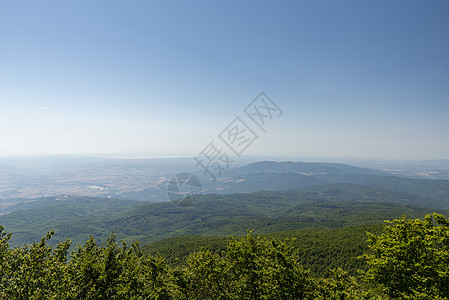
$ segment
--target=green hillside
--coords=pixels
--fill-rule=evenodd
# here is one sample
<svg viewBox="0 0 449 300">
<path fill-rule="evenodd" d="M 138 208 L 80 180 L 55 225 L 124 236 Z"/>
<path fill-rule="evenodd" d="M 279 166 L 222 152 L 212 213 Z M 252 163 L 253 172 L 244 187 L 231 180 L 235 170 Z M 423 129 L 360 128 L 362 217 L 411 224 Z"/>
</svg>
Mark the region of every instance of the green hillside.
<svg viewBox="0 0 449 300">
<path fill-rule="evenodd" d="M 366 269 L 365 261 L 357 258 L 368 250 L 366 239 L 366 231 L 378 235 L 382 229 L 382 224 L 375 224 L 334 229 L 306 229 L 283 231 L 261 235 L 270 238 L 274 238 L 278 240 L 293 239 L 295 247 L 298 251 L 300 261 L 303 266 L 311 270 L 312 274 L 321 277 L 328 277 L 330 269 L 342 268 L 347 271 L 352 275 L 357 275 L 357 269 Z M 203 236 L 179 236 L 165 239 L 143 246 L 141 250 L 153 256 L 159 254 L 164 257 L 169 265 L 178 266 L 185 264 L 188 255 L 202 249 L 220 253 L 225 251 L 229 241 L 229 237 Z"/>
<path fill-rule="evenodd" d="M 93 202 L 87 198 L 73 204 L 75 209 L 70 209 L 71 202 L 65 202 L 66 207 L 50 206 L 16 212 L 9 215 L 0 217 L 0 222 L 10 231 L 14 233 L 11 243 L 14 245 L 33 242 L 51 230 L 56 232 L 52 243 L 70 238 L 76 244 L 82 243 L 91 235 L 103 242 L 112 231 L 116 233 L 118 238 L 130 242 L 137 240 L 147 243 L 174 236 L 197 235 L 223 236 L 244 234 L 247 229 L 254 229 L 256 234 L 308 228 L 338 228 L 379 223 L 386 219 L 398 218 L 403 214 L 413 217 L 420 217 L 435 210 L 412 205 L 428 199 L 371 187 L 348 185 L 337 185 L 332 187 L 326 186 L 310 191 L 295 190 L 272 192 L 264 191 L 246 194 L 216 195 L 204 195 L 196 206 L 180 208 L 169 203 L 142 204 L 133 202 L 129 205 L 141 205 L 135 208 L 127 209 L 119 202 L 108 202 L 112 207 L 103 211 L 99 209 L 96 214 L 83 213 L 83 201 Z"/>
</svg>

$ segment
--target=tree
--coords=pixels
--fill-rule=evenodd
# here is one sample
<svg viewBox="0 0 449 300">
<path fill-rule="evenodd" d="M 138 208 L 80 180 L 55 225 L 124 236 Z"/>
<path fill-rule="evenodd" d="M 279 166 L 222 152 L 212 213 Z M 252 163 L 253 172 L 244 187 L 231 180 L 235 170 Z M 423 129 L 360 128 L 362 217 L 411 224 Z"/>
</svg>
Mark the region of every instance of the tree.
<svg viewBox="0 0 449 300">
<path fill-rule="evenodd" d="M 48 245 L 47 242 L 55 232 L 51 231 L 39 242 L 12 249 L 5 248 L 7 239 L 9 239 L 10 235 L 2 237 L 0 244 L 2 253 L 1 272 L 1 296 L 10 299 L 66 299 L 67 293 L 69 283 L 65 277 L 67 264 L 66 263 L 67 251 L 70 246 L 70 241 L 59 243 L 55 249 Z"/>
<path fill-rule="evenodd" d="M 368 233 L 368 239 L 370 252 L 364 255 L 366 261 L 370 268 L 364 275 L 365 279 L 373 283 L 382 285 L 385 291 L 390 297 L 397 298 L 413 297 L 422 299 L 429 298 L 449 298 L 449 221 L 439 214 L 426 215 L 424 220 L 417 219 L 413 220 L 409 219 L 405 216 L 401 219 L 397 219 L 391 222 L 386 221 L 382 234 L 378 236 Z"/>
<path fill-rule="evenodd" d="M 191 255 L 187 260 L 187 266 L 182 272 L 178 272 L 178 283 L 185 298 L 209 299 L 303 299 L 311 290 L 311 279 L 308 272 L 300 265 L 297 253 L 293 246 L 292 241 L 278 241 L 254 236 L 250 233 L 239 241 L 234 239 L 229 244 L 227 250 L 220 255 L 209 251 L 200 251 Z"/>
<path fill-rule="evenodd" d="M 355 277 L 348 276 L 347 272 L 343 270 L 339 268 L 337 269 L 330 269 L 330 278 L 323 279 L 323 278 L 318 279 L 315 284 L 313 297 L 310 299 L 321 300 L 339 300 L 343 299 L 362 300 L 383 299 L 379 296 L 375 295 L 373 291 L 369 290 L 364 291 L 360 286 Z"/>
<path fill-rule="evenodd" d="M 72 252 L 72 258 L 68 265 L 68 271 L 67 275 L 71 283 L 71 293 L 70 298 L 77 299 L 169 299 L 169 293 L 170 289 L 168 273 L 163 259 L 159 257 L 144 256 L 140 250 L 138 243 L 134 244 L 129 249 L 124 241 L 119 248 L 117 244 L 113 233 L 104 245 L 98 246 L 91 236 L 85 244 L 85 245 Z"/>
<path fill-rule="evenodd" d="M 98 246 L 92 236 L 88 239 L 86 243 L 71 254 L 71 260 L 67 261 L 68 250 L 71 242 L 67 240 L 53 248 L 46 243 L 54 233 L 50 232 L 38 242 L 10 249 L 8 242 L 12 235 L 4 232 L 4 228 L 0 225 L 0 299 L 162 299 L 171 299 L 170 293 L 177 290 L 173 286 L 163 259 L 159 257 L 144 256 L 140 250 L 138 243 L 134 244 L 129 249 L 123 241 L 121 248 L 117 244 L 113 233 L 105 244 Z"/>
</svg>

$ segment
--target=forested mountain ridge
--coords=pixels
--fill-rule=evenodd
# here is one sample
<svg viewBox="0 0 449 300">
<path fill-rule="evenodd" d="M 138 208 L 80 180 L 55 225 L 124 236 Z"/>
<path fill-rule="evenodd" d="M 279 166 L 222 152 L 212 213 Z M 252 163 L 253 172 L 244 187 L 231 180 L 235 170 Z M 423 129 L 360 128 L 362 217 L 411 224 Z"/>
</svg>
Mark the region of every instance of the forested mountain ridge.
<svg viewBox="0 0 449 300">
<path fill-rule="evenodd" d="M 297 162 L 287 161 L 283 162 L 269 161 L 261 161 L 228 170 L 231 176 L 269 172 L 275 172 L 279 173 L 286 172 L 296 173 L 308 175 L 327 174 L 383 174 L 383 172 L 376 170 L 365 168 L 357 167 L 345 164 L 339 163 L 313 162 Z"/>
<path fill-rule="evenodd" d="M 245 194 L 216 195 L 204 194 L 196 206 L 186 207 L 178 207 L 169 202 L 161 203 L 145 204 L 118 212 L 100 213 L 93 215 L 85 214 L 78 203 L 71 211 L 70 201 L 65 203 L 66 206 L 56 205 L 21 211 L 0 217 L 0 221 L 15 234 L 10 243 L 16 244 L 29 243 L 51 229 L 55 231 L 54 241 L 70 238 L 76 243 L 83 243 L 90 234 L 102 241 L 113 230 L 119 237 L 129 241 L 139 240 L 145 243 L 172 236 L 185 235 L 213 235 L 222 236 L 243 234 L 246 229 L 255 229 L 257 233 L 306 228 L 333 228 L 378 223 L 385 219 L 397 218 L 404 214 L 417 218 L 436 209 L 415 206 L 429 201 L 425 198 L 372 187 L 342 184 L 311 187 L 302 189 L 283 191 L 262 191 Z M 107 201 L 111 205 L 123 203 L 112 199 L 101 199 L 99 203 Z M 95 199 L 86 198 L 85 201 L 92 203 Z"/>
<path fill-rule="evenodd" d="M 355 167 L 350 165 L 334 163 L 313 163 L 291 162 L 282 162 L 264 161 L 237 168 L 231 169 L 224 178 L 213 184 L 205 181 L 205 188 L 207 193 L 219 193 L 223 194 L 234 193 L 244 193 L 265 190 L 273 191 L 278 190 L 295 189 L 308 186 L 319 186 L 329 184 L 344 183 L 369 186 L 423 197 L 428 199 L 422 204 L 438 208 L 449 209 L 449 180 L 424 179 L 420 179 L 396 176 L 378 170 Z"/>
</svg>

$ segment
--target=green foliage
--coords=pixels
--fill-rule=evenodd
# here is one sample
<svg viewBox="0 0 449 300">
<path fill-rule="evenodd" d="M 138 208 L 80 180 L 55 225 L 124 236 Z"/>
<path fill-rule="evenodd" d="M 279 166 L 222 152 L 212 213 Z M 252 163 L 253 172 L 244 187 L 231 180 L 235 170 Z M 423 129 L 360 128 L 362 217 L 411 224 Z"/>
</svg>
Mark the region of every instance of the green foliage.
<svg viewBox="0 0 449 300">
<path fill-rule="evenodd" d="M 137 243 L 128 248 L 123 242 L 121 247 L 117 246 L 114 234 L 105 243 L 99 247 L 91 236 L 83 246 L 72 252 L 70 262 L 67 258 L 70 241 L 60 243 L 54 248 L 46 244 L 53 234 L 52 231 L 38 243 L 10 249 L 7 243 L 10 236 L 5 234 L 1 227 L 1 262 L 0 266 L 1 274 L 0 298 L 15 299 L 163 299 L 169 298 L 169 280 L 168 271 L 163 260 L 159 257 L 143 256 Z"/>
<path fill-rule="evenodd" d="M 71 288 L 71 297 L 78 299 L 137 299 L 148 298 L 157 299 L 166 297 L 168 293 L 167 276 L 167 271 L 163 260 L 158 257 L 144 257 L 137 244 L 133 244 L 132 248 L 128 248 L 126 244 L 122 242 L 122 246 L 118 247 L 113 234 L 107 241 L 105 245 L 98 247 L 93 238 L 89 238 L 83 247 L 79 247 L 77 251 L 72 252 L 72 257 L 68 266 L 68 273 L 72 287 Z"/>
<path fill-rule="evenodd" d="M 343 269 L 353 276 L 358 274 L 357 269 L 366 270 L 367 266 L 364 260 L 357 258 L 368 250 L 368 244 L 365 239 L 367 230 L 376 233 L 381 233 L 382 225 L 374 224 L 372 225 L 356 226 L 344 228 L 330 229 L 308 229 L 289 231 L 283 231 L 267 235 L 279 240 L 290 238 L 295 238 L 294 244 L 298 252 L 299 258 L 302 265 L 310 270 L 312 275 L 319 277 L 328 277 L 332 275 L 329 271 L 340 268 Z"/>
<path fill-rule="evenodd" d="M 300 264 L 293 240 L 279 241 L 263 237 L 259 237 L 249 234 L 240 240 L 233 239 L 228 245 L 226 252 L 220 253 L 203 250 L 191 254 L 187 260 L 186 268 L 177 268 L 176 277 L 184 299 L 372 299 L 376 296 L 370 291 L 364 291 L 353 277 L 348 276 L 343 270 L 337 270 L 327 279 L 316 279 Z"/>
<path fill-rule="evenodd" d="M 313 296 L 314 299 L 330 300 L 351 299 L 358 300 L 367 299 L 382 299 L 380 296 L 376 295 L 373 291 L 369 290 L 363 290 L 358 283 L 354 277 L 348 276 L 347 272 L 343 271 L 343 270 L 339 268 L 337 269 L 333 269 L 330 271 L 331 275 L 330 278 L 324 279 L 319 279 L 315 284 L 315 288 Z"/>
<path fill-rule="evenodd" d="M 370 268 L 365 274 L 366 280 L 383 285 L 388 296 L 400 298 L 409 297 L 423 299 L 445 298 L 449 297 L 449 221 L 439 214 L 426 215 L 425 220 L 412 220 L 405 217 L 389 222 L 384 226 L 383 233 L 379 236 L 368 234 L 370 253 L 364 255 Z"/>
<path fill-rule="evenodd" d="M 291 243 L 272 240 L 258 237 L 248 234 L 244 239 L 230 241 L 226 252 L 219 254 L 204 250 L 191 254 L 187 260 L 187 268 L 182 269 L 182 277 L 184 281 L 181 290 L 186 299 L 194 298 L 200 299 L 302 299 L 310 292 L 311 282 L 309 274 L 299 263 L 294 249 Z"/>
<path fill-rule="evenodd" d="M 178 236 L 157 241 L 153 243 L 142 246 L 142 250 L 145 254 L 154 255 L 160 254 L 165 260 L 168 265 L 173 266 L 180 266 L 186 264 L 186 259 L 191 253 L 203 250 L 207 250 L 220 253 L 226 250 L 228 242 L 228 237 L 200 236 Z"/>
<path fill-rule="evenodd" d="M 340 297 L 347 299 L 366 299 L 359 296 L 368 293 L 361 290 L 355 281 L 341 276 L 330 280 L 316 281 L 300 263 L 292 240 L 281 241 L 254 236 L 250 233 L 239 241 L 234 239 L 227 245 L 227 251 L 221 253 L 204 250 L 192 253 L 188 258 L 185 266 L 174 268 L 167 267 L 161 257 L 144 256 L 137 243 L 129 247 L 123 242 L 119 246 L 115 240 L 115 235 L 111 235 L 107 242 L 99 246 L 91 236 L 84 245 L 71 253 L 71 260 L 67 258 L 70 241 L 59 243 L 54 249 L 46 243 L 54 233 L 50 233 L 38 243 L 10 249 L 7 241 L 12 235 L 4 233 L 1 227 L 1 275 L 0 297 L 7 299 L 214 299 L 317 299 L 336 299 Z"/>
<path fill-rule="evenodd" d="M 240 299 L 294 299 L 303 298 L 309 291 L 309 274 L 299 263 L 297 253 L 291 242 L 283 241 L 269 240 L 265 238 L 255 237 L 249 234 L 240 241 L 235 240 L 229 243 L 226 254 L 225 259 L 230 262 L 229 266 L 231 274 L 236 277 L 237 285 L 237 294 Z"/>
<path fill-rule="evenodd" d="M 9 247 L 10 235 L 0 225 L 0 299 L 324 299 L 388 299 L 392 298 L 411 299 L 448 299 L 449 285 L 449 221 L 439 214 L 426 215 L 424 220 L 403 218 L 388 222 L 380 235 L 368 234 L 369 252 L 364 255 L 369 269 L 362 275 L 372 286 L 361 286 L 356 278 L 339 268 L 331 269 L 327 278 L 317 278 L 302 264 L 298 245 L 301 241 L 284 237 L 289 233 L 278 233 L 277 238 L 254 235 L 250 232 L 241 239 L 230 238 L 225 251 L 213 251 L 204 249 L 191 253 L 187 258 L 185 264 L 174 267 L 169 267 L 161 256 L 144 255 L 137 242 L 128 247 L 125 242 L 117 243 L 114 233 L 101 246 L 91 237 L 69 255 L 70 241 L 61 242 L 54 246 L 47 244 L 54 232 L 49 233 L 38 242 L 14 248 Z M 379 288 L 384 290 L 385 294 L 376 292 Z M 329 230 L 329 236 L 338 232 Z M 336 233 L 344 237 L 347 232 Z"/>
<path fill-rule="evenodd" d="M 40 242 L 19 248 L 10 249 L 3 247 L 1 255 L 3 259 L 1 262 L 1 296 L 10 299 L 48 299 L 55 295 L 60 295 L 58 292 L 68 286 L 65 276 L 67 266 L 65 263 L 67 254 L 67 250 L 70 246 L 70 241 L 62 242 L 54 249 L 46 244 L 53 234 L 53 232 L 49 232 Z M 5 236 L 2 231 L 2 244 L 5 246 L 10 235 Z"/>
<path fill-rule="evenodd" d="M 0 216 L 0 222 L 14 233 L 10 243 L 16 246 L 37 240 L 47 232 L 53 230 L 57 234 L 48 242 L 53 246 L 68 238 L 76 245 L 83 244 L 90 234 L 99 242 L 105 242 L 111 231 L 116 232 L 118 238 L 130 243 L 138 239 L 144 244 L 166 238 L 176 236 L 206 235 L 213 236 L 239 236 L 245 234 L 246 229 L 251 228 L 258 234 L 309 228 L 338 228 L 368 224 L 381 224 L 383 220 L 399 218 L 403 213 L 415 218 L 431 212 L 429 209 L 404 204 L 423 200 L 411 195 L 405 195 L 369 187 L 349 185 L 332 186 L 318 187 L 305 191 L 260 192 L 248 194 L 220 195 L 203 195 L 200 202 L 194 207 L 179 208 L 170 203 L 147 204 L 134 209 L 116 212 L 128 204 L 110 200 L 101 202 L 97 206 L 92 199 L 83 199 L 76 203 L 68 202 L 61 203 L 60 206 L 51 206 L 25 211 L 16 212 L 5 216 Z M 85 214 L 89 207 L 95 208 L 93 214 Z M 392 201 L 397 198 L 399 203 L 388 203 L 379 201 Z M 102 204 L 109 208 L 101 209 Z"/>
<path fill-rule="evenodd" d="M 278 240 L 293 239 L 293 243 L 298 252 L 298 256 L 301 263 L 304 267 L 310 269 L 312 275 L 316 277 L 329 277 L 331 269 L 341 268 L 347 271 L 351 275 L 356 275 L 358 269 L 366 270 L 367 266 L 365 260 L 357 258 L 368 250 L 366 239 L 366 230 L 377 234 L 382 232 L 382 224 L 369 225 L 332 229 L 305 229 L 284 231 L 259 235 Z M 219 253 L 226 250 L 229 238 L 223 237 L 198 236 L 180 236 L 162 240 L 143 246 L 142 249 L 145 253 L 153 255 L 158 254 L 165 258 L 167 263 L 172 266 L 179 266 L 185 263 L 189 254 L 203 249 Z"/>
</svg>

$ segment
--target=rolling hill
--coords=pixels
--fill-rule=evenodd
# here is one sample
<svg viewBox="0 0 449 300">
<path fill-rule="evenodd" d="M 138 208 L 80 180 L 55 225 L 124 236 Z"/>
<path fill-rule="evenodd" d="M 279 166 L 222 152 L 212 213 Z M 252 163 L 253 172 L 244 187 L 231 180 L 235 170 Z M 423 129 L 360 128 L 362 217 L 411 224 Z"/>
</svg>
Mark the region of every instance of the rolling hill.
<svg viewBox="0 0 449 300">
<path fill-rule="evenodd" d="M 139 240 L 143 243 L 153 242 L 168 237 L 188 235 L 208 235 L 223 236 L 244 234 L 247 229 L 255 229 L 255 233 L 266 233 L 307 228 L 339 228 L 358 225 L 380 223 L 385 219 L 397 218 L 404 214 L 414 217 L 421 217 L 435 209 L 416 206 L 415 204 L 425 202 L 425 198 L 364 186 L 342 184 L 311 187 L 297 190 L 279 191 L 261 191 L 253 193 L 222 195 L 216 194 L 204 195 L 196 206 L 192 206 L 180 208 L 168 202 L 162 203 L 145 204 L 133 202 L 128 205 L 138 207 L 125 209 L 123 203 L 111 201 L 109 210 L 86 213 L 84 208 L 96 201 L 92 198 L 80 199 L 74 202 L 68 201 L 62 205 L 55 205 L 20 211 L 0 217 L 0 221 L 13 235 L 11 242 L 17 244 L 29 243 L 38 239 L 48 231 L 55 230 L 54 243 L 69 238 L 76 243 L 83 243 L 90 234 L 102 242 L 113 230 L 121 238 L 129 242 Z M 98 198 L 98 205 L 105 200 Z"/>
</svg>

